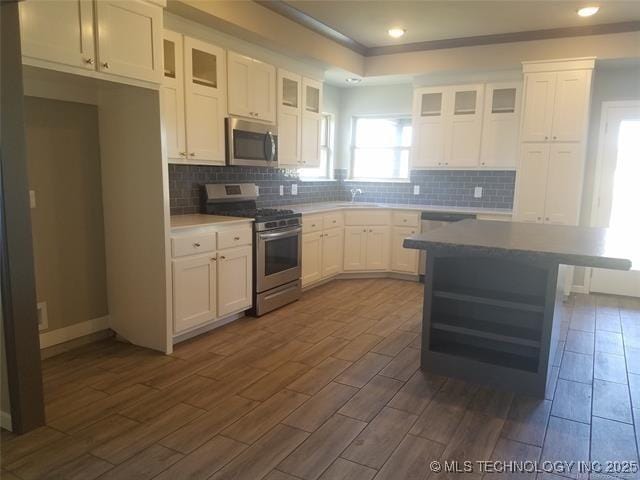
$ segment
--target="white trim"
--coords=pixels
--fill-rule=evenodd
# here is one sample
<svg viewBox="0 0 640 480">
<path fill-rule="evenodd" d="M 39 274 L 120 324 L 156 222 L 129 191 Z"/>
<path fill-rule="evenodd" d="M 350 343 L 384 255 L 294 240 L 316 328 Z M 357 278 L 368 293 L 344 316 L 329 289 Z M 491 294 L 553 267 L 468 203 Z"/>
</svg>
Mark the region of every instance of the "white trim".
<svg viewBox="0 0 640 480">
<path fill-rule="evenodd" d="M 585 285 L 577 285 L 573 284 L 571 288 L 571 293 L 588 294 L 589 292 L 588 287 Z"/>
<path fill-rule="evenodd" d="M 212 322 L 185 332 L 179 333 L 173 336 L 173 345 L 184 341 L 207 332 L 216 329 L 241 318 L 245 316 L 245 312 L 242 311 L 223 318 L 212 321 Z"/>
<path fill-rule="evenodd" d="M 82 322 L 66 327 L 54 330 L 40 334 L 40 348 L 42 349 L 94 333 L 104 330 L 109 329 L 109 315 L 106 316 Z"/>
<path fill-rule="evenodd" d="M 12 419 L 10 414 L 6 412 L 2 411 L 0 411 L 0 426 L 4 429 L 9 431 L 13 431 L 12 428 Z"/>
</svg>

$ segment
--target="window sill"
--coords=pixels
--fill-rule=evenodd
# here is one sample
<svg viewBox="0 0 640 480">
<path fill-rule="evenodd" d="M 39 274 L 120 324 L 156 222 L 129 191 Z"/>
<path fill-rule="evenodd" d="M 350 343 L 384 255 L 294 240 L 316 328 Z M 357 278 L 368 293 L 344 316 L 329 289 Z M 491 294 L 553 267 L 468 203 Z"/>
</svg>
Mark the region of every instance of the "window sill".
<svg viewBox="0 0 640 480">
<path fill-rule="evenodd" d="M 412 182 L 408 179 L 356 179 L 350 178 L 352 179 L 345 179 L 344 182 L 347 183 L 392 183 L 409 184 Z"/>
</svg>

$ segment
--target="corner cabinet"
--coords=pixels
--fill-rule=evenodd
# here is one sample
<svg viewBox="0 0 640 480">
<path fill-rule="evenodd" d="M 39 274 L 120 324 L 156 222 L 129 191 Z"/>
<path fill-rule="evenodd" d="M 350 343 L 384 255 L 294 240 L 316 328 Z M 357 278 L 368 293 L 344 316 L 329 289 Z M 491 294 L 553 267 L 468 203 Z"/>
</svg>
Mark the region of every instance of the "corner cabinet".
<svg viewBox="0 0 640 480">
<path fill-rule="evenodd" d="M 228 52 L 228 108 L 229 114 L 272 123 L 276 122 L 276 71 L 274 66 L 234 52 Z"/>
<path fill-rule="evenodd" d="M 142 0 L 106 0 L 94 1 L 88 0 L 48 1 L 29 0 L 19 3 L 20 14 L 23 62 L 30 65 L 117 81 L 119 76 L 125 84 L 127 79 L 159 84 L 162 78 L 162 50 L 163 10 L 160 5 Z"/>
<path fill-rule="evenodd" d="M 226 106 L 226 86 L 225 51 L 220 47 L 170 31 L 164 31 L 164 73 L 162 87 L 162 122 L 167 143 L 167 155 L 170 162 L 179 163 L 225 165 L 225 155 L 224 119 L 227 113 Z"/>
</svg>

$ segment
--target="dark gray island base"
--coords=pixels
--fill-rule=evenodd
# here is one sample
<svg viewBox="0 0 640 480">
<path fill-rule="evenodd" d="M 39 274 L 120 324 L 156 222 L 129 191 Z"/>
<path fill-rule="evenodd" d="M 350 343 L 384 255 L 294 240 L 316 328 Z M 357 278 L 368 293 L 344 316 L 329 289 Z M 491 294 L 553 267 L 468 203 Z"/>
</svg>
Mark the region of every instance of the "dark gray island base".
<svg viewBox="0 0 640 480">
<path fill-rule="evenodd" d="M 464 220 L 404 240 L 404 247 L 427 250 L 423 319 L 421 368 L 428 371 L 515 392 L 543 397 L 559 333 L 564 295 L 564 274 L 569 265 L 629 270 L 632 262 L 612 247 L 609 230 L 565 226 L 470 220 Z"/>
</svg>

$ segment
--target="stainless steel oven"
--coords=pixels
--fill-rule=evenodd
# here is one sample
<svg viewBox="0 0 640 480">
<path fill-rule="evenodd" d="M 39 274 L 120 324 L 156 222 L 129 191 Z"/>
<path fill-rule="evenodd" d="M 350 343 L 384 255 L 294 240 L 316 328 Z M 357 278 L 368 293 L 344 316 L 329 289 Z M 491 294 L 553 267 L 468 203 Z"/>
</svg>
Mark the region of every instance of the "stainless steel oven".
<svg viewBox="0 0 640 480">
<path fill-rule="evenodd" d="M 276 125 L 263 123 L 241 119 L 233 117 L 225 118 L 226 146 L 226 156 L 228 165 L 237 165 L 271 167 L 278 167 L 277 142 L 277 129 Z"/>
</svg>

